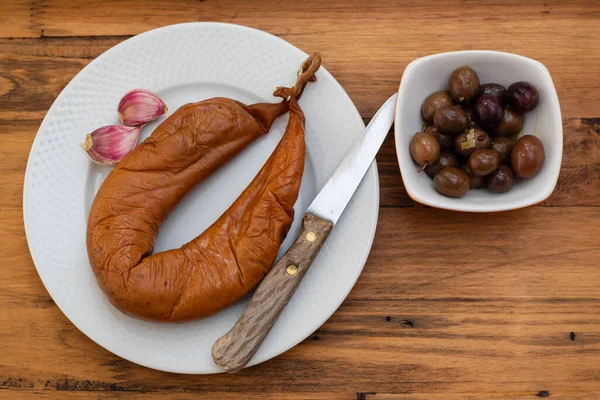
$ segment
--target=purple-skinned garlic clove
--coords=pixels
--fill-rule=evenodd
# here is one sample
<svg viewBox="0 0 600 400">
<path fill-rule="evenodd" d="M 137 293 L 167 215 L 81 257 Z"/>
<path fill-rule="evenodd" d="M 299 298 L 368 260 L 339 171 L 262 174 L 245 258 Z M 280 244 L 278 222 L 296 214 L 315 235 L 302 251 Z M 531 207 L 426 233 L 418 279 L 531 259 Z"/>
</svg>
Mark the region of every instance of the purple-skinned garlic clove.
<svg viewBox="0 0 600 400">
<path fill-rule="evenodd" d="M 134 149 L 137 145 L 142 127 L 138 126 L 133 127 L 117 125 L 109 125 L 96 129 L 91 133 L 86 135 L 85 142 L 81 144 L 84 149 L 92 160 L 98 164 L 109 165 L 116 164 Z"/>
<path fill-rule="evenodd" d="M 134 89 L 125 94 L 121 100 L 118 107 L 118 111 L 121 122 L 125 125 L 132 126 L 143 125 L 156 119 L 168 112 L 167 106 L 155 93 L 142 89 Z"/>
</svg>

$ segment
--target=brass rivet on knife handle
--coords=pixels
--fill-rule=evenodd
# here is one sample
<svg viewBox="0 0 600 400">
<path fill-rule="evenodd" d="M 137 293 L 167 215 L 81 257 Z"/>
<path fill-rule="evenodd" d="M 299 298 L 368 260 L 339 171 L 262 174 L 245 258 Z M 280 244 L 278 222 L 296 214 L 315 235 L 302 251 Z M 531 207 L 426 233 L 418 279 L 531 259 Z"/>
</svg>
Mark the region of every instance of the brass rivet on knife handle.
<svg viewBox="0 0 600 400">
<path fill-rule="evenodd" d="M 287 267 L 287 273 L 290 275 L 295 275 L 297 272 L 297 268 L 296 266 L 292 264 Z"/>
<path fill-rule="evenodd" d="M 307 213 L 303 218 L 302 231 L 290 248 L 272 268 L 260 284 L 251 299 L 248 306 L 239 320 L 229 332 L 215 342 L 212 349 L 213 361 L 227 372 L 236 372 L 242 369 L 254 355 L 294 293 L 329 234 L 333 227 L 333 223 Z M 314 234 L 314 241 L 308 240 L 308 233 Z"/>
<path fill-rule="evenodd" d="M 306 235 L 306 239 L 310 242 L 314 242 L 316 239 L 316 234 L 313 232 L 308 232 Z"/>
</svg>

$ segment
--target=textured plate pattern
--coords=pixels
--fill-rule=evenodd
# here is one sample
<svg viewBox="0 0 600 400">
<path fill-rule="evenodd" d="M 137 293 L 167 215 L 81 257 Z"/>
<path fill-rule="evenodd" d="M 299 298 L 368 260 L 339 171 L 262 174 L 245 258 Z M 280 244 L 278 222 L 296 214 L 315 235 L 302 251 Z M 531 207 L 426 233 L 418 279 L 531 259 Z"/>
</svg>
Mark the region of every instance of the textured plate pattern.
<svg viewBox="0 0 600 400">
<path fill-rule="evenodd" d="M 58 306 L 79 329 L 101 346 L 126 359 L 155 369 L 186 373 L 218 373 L 210 355 L 211 344 L 233 325 L 245 307 L 246 299 L 210 318 L 186 324 L 165 324 L 140 321 L 124 315 L 111 306 L 98 288 L 87 258 L 85 243 L 85 228 L 89 204 L 106 171 L 90 163 L 78 144 L 86 133 L 100 126 L 117 122 L 116 107 L 122 95 L 132 88 L 141 87 L 157 92 L 173 110 L 186 101 L 198 101 L 212 94 L 213 90 L 243 101 L 277 101 L 270 95 L 276 86 L 294 83 L 296 70 L 307 55 L 279 38 L 250 28 L 218 23 L 193 23 L 165 27 L 136 36 L 112 48 L 84 68 L 61 93 L 47 114 L 34 141 L 27 168 L 24 191 L 24 218 L 29 247 L 39 275 Z M 360 274 L 373 240 L 378 212 L 378 186 L 376 169 L 373 165 L 301 286 L 251 363 L 256 364 L 282 353 L 302 340 L 319 327 L 339 306 Z M 320 68 L 317 84 L 309 85 L 300 103 L 307 117 L 307 144 L 310 173 L 306 173 L 301 196 L 309 196 L 321 188 L 349 150 L 364 126 L 356 109 L 342 88 L 325 69 Z M 166 223 L 173 235 L 179 230 L 170 220 L 188 209 L 203 215 L 199 225 L 188 227 L 178 222 L 179 226 L 200 233 L 235 198 L 256 172 L 285 127 L 283 118 L 267 138 L 232 162 L 238 170 L 248 164 L 250 172 L 240 181 L 225 180 L 225 175 L 216 176 L 205 186 L 231 188 L 222 192 L 198 192 L 207 206 L 201 209 L 194 205 L 196 191 L 184 200 L 187 208 L 177 209 Z M 189 238 L 171 235 L 175 240 L 159 239 L 159 247 L 179 245 Z M 312 199 L 305 199 L 295 206 L 301 213 Z M 145 134 L 151 131 L 154 125 L 145 129 Z"/>
</svg>

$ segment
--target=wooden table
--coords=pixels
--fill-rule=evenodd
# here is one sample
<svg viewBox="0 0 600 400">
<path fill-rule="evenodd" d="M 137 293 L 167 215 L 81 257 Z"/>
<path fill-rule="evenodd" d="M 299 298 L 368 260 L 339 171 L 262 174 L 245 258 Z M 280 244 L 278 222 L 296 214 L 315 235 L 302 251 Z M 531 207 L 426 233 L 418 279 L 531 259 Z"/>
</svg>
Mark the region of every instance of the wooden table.
<svg viewBox="0 0 600 400">
<path fill-rule="evenodd" d="M 600 51 L 600 3 L 589 1 L 505 1 L 511 5 L 466 1 L 357 1 L 303 2 L 125 1 L 5 1 L 0 6 L 0 198 L 1 258 L 0 303 L 0 398 L 29 399 L 45 398 L 224 399 L 536 399 L 600 399 Z M 308 52 L 321 51 L 325 65 L 348 92 L 366 121 L 396 88 L 406 65 L 419 56 L 460 49 L 490 49 L 513 52 L 537 59 L 548 67 L 556 84 L 562 108 L 565 140 L 563 164 L 556 192 L 541 205 L 517 211 L 480 215 L 448 212 L 419 206 L 408 199 L 400 179 L 391 134 L 378 156 L 381 190 L 379 225 L 370 257 L 358 282 L 336 314 L 304 342 L 275 359 L 235 375 L 187 376 L 164 373 L 137 366 L 102 349 L 76 329 L 57 308 L 40 281 L 29 254 L 22 221 L 22 184 L 30 147 L 43 117 L 57 95 L 81 68 L 107 49 L 129 37 L 152 28 L 187 21 L 221 21 L 247 25 L 273 33 Z"/>
</svg>

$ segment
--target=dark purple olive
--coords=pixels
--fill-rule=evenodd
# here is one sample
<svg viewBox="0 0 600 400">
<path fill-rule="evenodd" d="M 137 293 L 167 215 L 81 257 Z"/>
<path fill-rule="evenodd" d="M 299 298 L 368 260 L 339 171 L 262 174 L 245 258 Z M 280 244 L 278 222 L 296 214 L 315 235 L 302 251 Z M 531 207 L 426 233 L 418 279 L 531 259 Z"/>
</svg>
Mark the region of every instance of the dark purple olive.
<svg viewBox="0 0 600 400">
<path fill-rule="evenodd" d="M 495 128 L 492 134 L 496 136 L 513 136 L 519 133 L 523 127 L 524 121 L 523 114 L 513 110 L 509 107 L 506 107 L 504 110 L 502 122 Z"/>
<path fill-rule="evenodd" d="M 425 128 L 425 132 L 430 134 L 435 137 L 438 141 L 440 145 L 440 149 L 443 151 L 451 151 L 453 144 L 453 136 L 451 135 L 440 133 L 434 125 L 430 125 Z"/>
<path fill-rule="evenodd" d="M 417 132 L 413 137 L 410 144 L 410 153 L 414 161 L 419 165 L 426 166 L 437 162 L 440 154 L 440 146 L 436 139 L 430 134 L 423 132 Z"/>
<path fill-rule="evenodd" d="M 506 90 L 505 87 L 499 84 L 495 83 L 487 83 L 480 86 L 480 95 L 490 95 L 496 97 L 502 102 L 504 101 L 504 98 Z"/>
<path fill-rule="evenodd" d="M 450 106 L 452 107 L 441 108 L 436 111 L 434 118 L 434 123 L 439 132 L 452 135 L 455 135 L 463 131 L 469 127 L 469 119 L 466 113 L 458 106 Z"/>
<path fill-rule="evenodd" d="M 458 159 L 453 153 L 441 152 L 438 161 L 433 164 L 428 166 L 425 170 L 426 174 L 433 179 L 437 172 L 446 167 L 458 167 L 459 163 Z"/>
<path fill-rule="evenodd" d="M 470 187 L 470 179 L 469 175 L 460 169 L 453 167 L 446 167 L 437 173 L 434 178 L 434 185 L 437 191 L 449 197 L 462 197 L 467 193 Z"/>
<path fill-rule="evenodd" d="M 477 124 L 485 130 L 490 132 L 502 122 L 504 114 L 504 110 L 500 101 L 497 97 L 490 95 L 482 95 L 476 101 L 474 110 L 474 114 Z"/>
<path fill-rule="evenodd" d="M 544 147 L 541 141 L 536 137 L 532 135 L 525 135 L 518 139 L 513 148 L 511 154 L 511 163 L 513 172 L 521 178 L 532 178 L 538 174 L 545 160 L 545 156 Z"/>
<path fill-rule="evenodd" d="M 506 92 L 506 102 L 515 110 L 521 112 L 531 111 L 531 110 L 535 109 L 539 101 L 539 94 L 536 88 L 531 83 L 520 81 L 522 82 L 517 82 L 510 85 Z"/>
<path fill-rule="evenodd" d="M 423 117 L 427 122 L 432 123 L 436 111 L 440 108 L 448 107 L 453 105 L 454 103 L 448 91 L 439 91 L 431 94 L 424 100 L 421 111 Z"/>
<path fill-rule="evenodd" d="M 468 160 L 468 166 L 470 171 L 475 175 L 480 176 L 484 176 L 488 175 L 497 169 L 500 163 L 500 157 L 496 151 L 489 149 L 479 149 L 471 154 Z"/>
<path fill-rule="evenodd" d="M 449 80 L 448 87 L 450 94 L 455 101 L 461 104 L 467 104 L 474 100 L 479 95 L 480 83 L 479 78 L 476 72 L 468 66 L 464 66 L 455 70 L 452 74 Z"/>
<path fill-rule="evenodd" d="M 464 162 L 461 167 L 463 171 L 464 171 L 469 175 L 471 179 L 471 183 L 470 188 L 472 189 L 476 189 L 484 187 L 486 184 L 486 177 L 484 176 L 478 176 L 472 173 L 469 168 L 467 162 Z"/>
<path fill-rule="evenodd" d="M 512 150 L 515 142 L 512 138 L 504 136 L 500 136 L 502 137 L 497 137 L 491 140 L 490 148 L 495 151 L 499 154 L 501 163 L 510 163 L 510 159 Z"/>
<path fill-rule="evenodd" d="M 488 183 L 488 187 L 492 192 L 499 193 L 503 193 L 508 191 L 514 185 L 515 176 L 512 170 L 509 166 L 505 165 L 500 165 L 487 179 Z"/>
<path fill-rule="evenodd" d="M 473 128 L 461 133 L 454 138 L 454 153 L 464 157 L 470 156 L 475 150 L 487 148 L 490 146 L 490 140 L 488 135 L 482 130 L 477 128 Z"/>
</svg>

